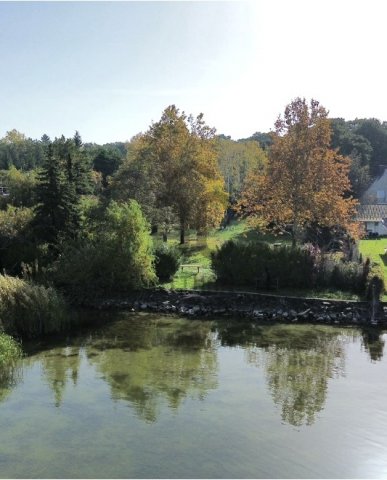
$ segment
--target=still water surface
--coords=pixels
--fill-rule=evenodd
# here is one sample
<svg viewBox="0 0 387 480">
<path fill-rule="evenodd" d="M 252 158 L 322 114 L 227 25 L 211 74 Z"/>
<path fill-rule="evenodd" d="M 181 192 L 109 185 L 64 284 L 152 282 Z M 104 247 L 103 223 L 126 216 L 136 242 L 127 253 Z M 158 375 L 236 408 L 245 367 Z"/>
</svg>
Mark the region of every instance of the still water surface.
<svg viewBox="0 0 387 480">
<path fill-rule="evenodd" d="M 20 366 L 0 386 L 0 477 L 5 478 L 316 478 L 387 478 L 387 361 L 383 356 L 385 337 L 384 333 L 331 327 L 296 325 L 260 326 L 250 322 L 232 321 L 201 321 L 152 315 L 123 313 L 112 316 L 106 325 L 56 343 L 27 345 L 27 354 Z"/>
</svg>

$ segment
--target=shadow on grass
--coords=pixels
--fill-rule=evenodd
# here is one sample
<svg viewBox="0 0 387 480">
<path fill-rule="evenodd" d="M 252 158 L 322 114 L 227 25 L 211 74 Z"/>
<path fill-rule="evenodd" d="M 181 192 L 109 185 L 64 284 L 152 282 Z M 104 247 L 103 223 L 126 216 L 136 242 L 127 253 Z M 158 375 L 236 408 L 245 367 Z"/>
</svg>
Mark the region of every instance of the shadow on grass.
<svg viewBox="0 0 387 480">
<path fill-rule="evenodd" d="M 205 249 L 207 248 L 207 244 L 204 241 L 203 243 L 199 243 L 195 245 L 184 245 L 180 246 L 180 249 L 183 255 L 192 255 L 201 252 Z"/>
<path fill-rule="evenodd" d="M 272 244 L 273 243 L 291 244 L 290 237 L 282 235 L 276 235 L 268 233 L 263 233 L 256 230 L 248 230 L 241 233 L 232 238 L 239 242 L 264 242 Z"/>
</svg>

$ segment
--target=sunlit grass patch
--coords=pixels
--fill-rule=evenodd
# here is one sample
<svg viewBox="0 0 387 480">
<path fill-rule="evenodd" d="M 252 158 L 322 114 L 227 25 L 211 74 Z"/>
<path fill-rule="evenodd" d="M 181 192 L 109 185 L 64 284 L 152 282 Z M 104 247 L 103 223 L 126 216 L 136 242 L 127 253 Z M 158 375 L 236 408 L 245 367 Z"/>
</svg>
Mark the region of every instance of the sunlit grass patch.
<svg viewBox="0 0 387 480">
<path fill-rule="evenodd" d="M 384 274 L 385 279 L 387 279 L 387 254 L 384 253 L 384 251 L 387 247 L 387 238 L 378 238 L 376 239 L 368 239 L 360 240 L 359 245 L 359 250 L 362 255 L 363 259 L 370 258 L 371 261 L 377 263 L 383 268 Z M 383 301 L 387 301 L 387 295 L 385 294 L 382 298 Z"/>
<path fill-rule="evenodd" d="M 216 288 L 215 282 L 216 278 L 215 274 L 211 267 L 211 254 L 224 243 L 233 239 L 239 242 L 263 241 L 271 244 L 277 242 L 284 244 L 291 244 L 290 240 L 286 237 L 263 233 L 251 228 L 247 221 L 244 220 L 240 221 L 234 221 L 226 227 L 211 230 L 207 235 L 198 235 L 194 230 L 189 230 L 186 235 L 186 243 L 183 245 L 179 245 L 179 231 L 173 231 L 168 237 L 168 244 L 175 245 L 180 249 L 182 256 L 181 263 L 184 265 L 189 264 L 200 265 L 199 273 L 195 268 L 187 268 L 179 269 L 171 281 L 161 284 L 167 288 L 187 289 Z M 156 246 L 162 241 L 162 235 L 159 234 L 153 237 Z"/>
</svg>

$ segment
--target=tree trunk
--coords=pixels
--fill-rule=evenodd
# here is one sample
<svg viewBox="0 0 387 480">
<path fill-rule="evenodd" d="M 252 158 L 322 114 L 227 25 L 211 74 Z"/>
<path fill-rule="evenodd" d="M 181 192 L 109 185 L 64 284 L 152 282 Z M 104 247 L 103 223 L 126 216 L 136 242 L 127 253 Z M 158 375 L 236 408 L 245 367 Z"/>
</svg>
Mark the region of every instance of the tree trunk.
<svg viewBox="0 0 387 480">
<path fill-rule="evenodd" d="M 165 232 L 163 232 L 163 236 L 162 239 L 163 237 L 163 242 L 167 242 L 167 233 Z"/>
<path fill-rule="evenodd" d="M 181 226 L 180 231 L 180 243 L 181 245 L 185 244 L 185 227 L 183 226 Z"/>
</svg>

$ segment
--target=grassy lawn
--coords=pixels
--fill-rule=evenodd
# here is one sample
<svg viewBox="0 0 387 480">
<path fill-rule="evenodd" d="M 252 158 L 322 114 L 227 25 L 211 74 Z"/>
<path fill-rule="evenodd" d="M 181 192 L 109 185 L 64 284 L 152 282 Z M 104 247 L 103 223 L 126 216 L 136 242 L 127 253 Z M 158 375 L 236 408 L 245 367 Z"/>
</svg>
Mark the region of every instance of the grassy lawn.
<svg viewBox="0 0 387 480">
<path fill-rule="evenodd" d="M 258 240 L 265 241 L 269 243 L 278 242 L 290 244 L 290 240 L 282 237 L 276 237 L 272 235 L 259 233 L 249 227 L 246 221 L 234 221 L 227 227 L 223 229 L 215 229 L 209 232 L 207 236 L 200 236 L 194 231 L 187 232 L 185 245 L 179 245 L 179 231 L 173 232 L 168 236 L 168 243 L 178 246 L 182 253 L 182 264 L 193 264 L 201 266 L 199 274 L 196 268 L 187 268 L 181 269 L 177 272 L 172 281 L 162 284 L 167 288 L 189 289 L 204 288 L 216 288 L 215 283 L 215 275 L 211 268 L 211 252 L 228 240 L 233 239 L 240 241 L 246 241 Z M 162 236 L 161 234 L 154 237 L 154 243 L 162 243 Z"/>
<path fill-rule="evenodd" d="M 179 232 L 174 232 L 169 235 L 168 240 L 168 244 L 173 244 L 178 246 L 182 253 L 182 264 L 192 264 L 201 266 L 199 273 L 196 268 L 188 268 L 180 269 L 175 275 L 172 281 L 161 284 L 166 288 L 181 289 L 199 289 L 203 288 L 214 289 L 220 288 L 215 283 L 215 275 L 211 268 L 211 252 L 228 240 L 233 239 L 240 241 L 247 241 L 258 240 L 273 243 L 291 244 L 290 238 L 268 234 L 263 234 L 251 229 L 246 221 L 234 222 L 224 229 L 217 229 L 212 231 L 206 236 L 199 236 L 193 231 L 187 232 L 185 245 L 179 245 Z M 303 290 L 283 289 L 278 291 L 274 291 L 266 292 L 293 296 L 300 296 L 325 298 L 358 299 L 358 296 L 349 293 L 327 290 Z M 240 288 L 234 288 L 235 291 L 257 291 L 253 288 L 242 287 Z M 154 237 L 154 243 L 162 243 L 162 236 L 161 234 Z"/>
<path fill-rule="evenodd" d="M 384 254 L 384 249 L 387 248 L 387 238 L 376 238 L 378 239 L 366 240 L 361 240 L 359 243 L 359 250 L 362 255 L 364 260 L 368 257 L 374 262 L 378 264 L 383 267 L 384 271 L 385 278 L 387 278 L 387 255 Z M 382 299 L 383 301 L 387 301 L 387 295 L 384 295 Z"/>
</svg>

